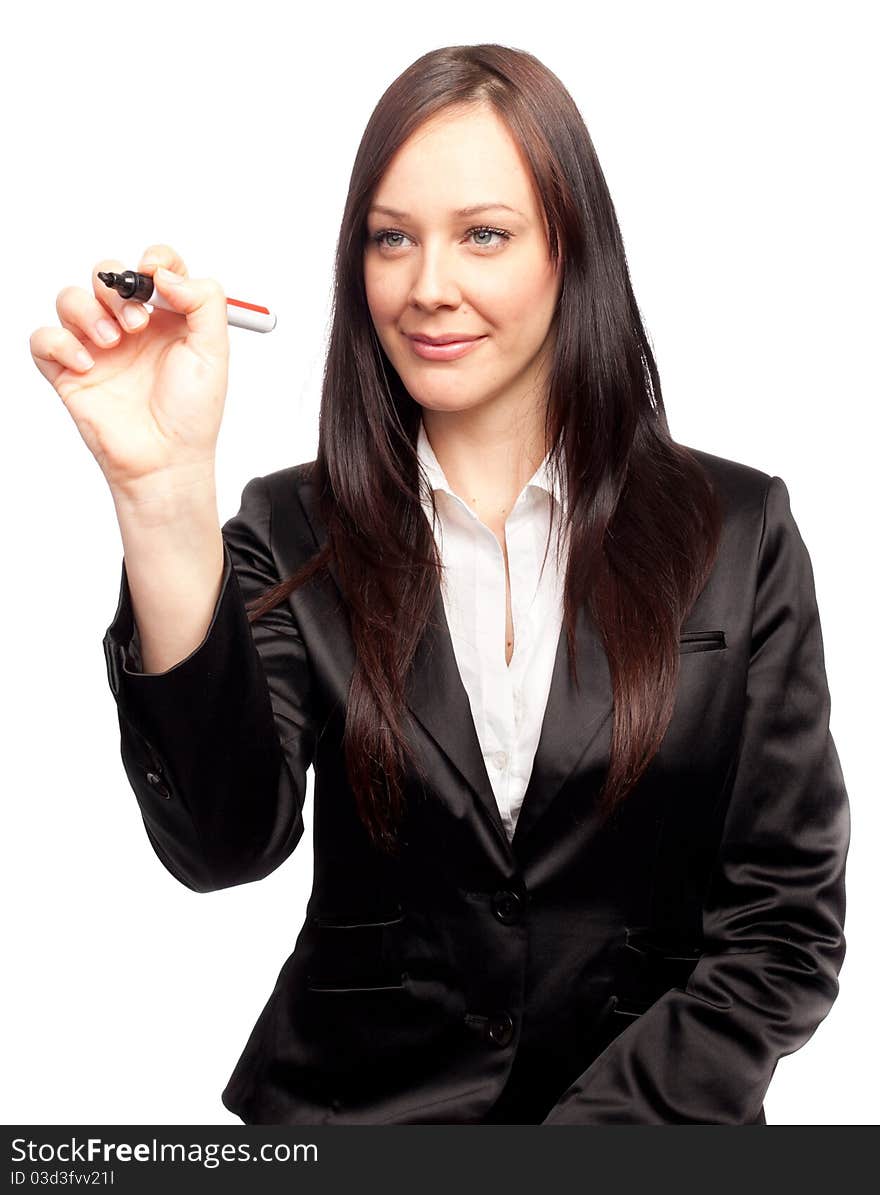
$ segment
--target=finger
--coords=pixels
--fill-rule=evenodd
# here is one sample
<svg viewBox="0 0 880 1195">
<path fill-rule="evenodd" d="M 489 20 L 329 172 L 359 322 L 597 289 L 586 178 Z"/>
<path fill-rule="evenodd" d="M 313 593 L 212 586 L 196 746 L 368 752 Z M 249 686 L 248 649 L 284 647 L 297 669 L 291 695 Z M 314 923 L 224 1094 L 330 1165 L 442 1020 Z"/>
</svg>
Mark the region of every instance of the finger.
<svg viewBox="0 0 880 1195">
<path fill-rule="evenodd" d="M 56 299 L 56 310 L 63 327 L 80 339 L 87 339 L 100 348 L 110 348 L 119 343 L 122 335 L 122 331 L 118 322 L 107 309 L 93 294 L 80 287 L 69 286 L 60 291 Z"/>
<path fill-rule="evenodd" d="M 37 329 L 30 337 L 30 350 L 37 368 L 54 387 L 59 375 L 66 370 L 79 374 L 87 373 L 94 364 L 94 360 L 74 334 L 63 328 L 49 326 Z M 79 355 L 86 352 L 87 360 Z"/>
<path fill-rule="evenodd" d="M 212 278 L 198 279 L 184 278 L 171 272 L 165 272 L 160 266 L 154 276 L 155 287 L 173 310 L 185 316 L 194 349 L 209 358 L 219 358 L 228 354 L 228 330 L 226 296 L 218 281 Z"/>
<path fill-rule="evenodd" d="M 144 252 L 137 268 L 138 272 L 153 275 L 157 266 L 162 266 L 184 277 L 188 277 L 188 270 L 181 256 L 170 246 L 166 244 L 157 243 L 148 247 Z"/>
<path fill-rule="evenodd" d="M 92 289 L 97 300 L 107 309 L 126 331 L 133 332 L 141 331 L 148 325 L 149 315 L 142 303 L 126 301 L 111 287 L 106 285 L 98 276 L 99 272 L 124 273 L 129 267 L 114 259 L 106 259 L 97 263 L 92 270 Z"/>
</svg>

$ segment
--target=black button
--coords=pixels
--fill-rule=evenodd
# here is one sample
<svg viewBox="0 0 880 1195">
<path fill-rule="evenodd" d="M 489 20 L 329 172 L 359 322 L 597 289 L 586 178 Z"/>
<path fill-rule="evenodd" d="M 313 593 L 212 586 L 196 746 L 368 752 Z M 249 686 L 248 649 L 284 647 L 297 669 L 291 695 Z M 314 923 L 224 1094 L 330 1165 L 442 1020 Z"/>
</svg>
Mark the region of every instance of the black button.
<svg viewBox="0 0 880 1195">
<path fill-rule="evenodd" d="M 514 1023 L 512 1018 L 507 1012 L 490 1016 L 487 1023 L 486 1031 L 488 1039 L 494 1044 L 500 1047 L 508 1045 L 514 1034 Z"/>
<path fill-rule="evenodd" d="M 511 924 L 517 922 L 521 919 L 523 910 L 523 900 L 517 892 L 509 890 L 500 890 L 493 895 L 491 904 L 494 914 L 498 920 L 505 924 Z"/>
<path fill-rule="evenodd" d="M 146 778 L 149 784 L 154 788 L 157 793 L 165 799 L 170 799 L 171 793 L 161 776 L 155 772 L 147 772 Z"/>
</svg>

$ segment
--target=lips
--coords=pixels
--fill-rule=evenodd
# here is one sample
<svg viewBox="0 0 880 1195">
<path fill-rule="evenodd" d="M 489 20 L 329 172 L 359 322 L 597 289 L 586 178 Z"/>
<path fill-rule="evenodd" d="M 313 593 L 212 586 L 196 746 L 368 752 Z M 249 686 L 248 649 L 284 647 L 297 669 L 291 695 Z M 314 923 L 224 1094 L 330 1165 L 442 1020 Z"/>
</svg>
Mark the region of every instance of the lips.
<svg viewBox="0 0 880 1195">
<path fill-rule="evenodd" d="M 447 334 L 434 337 L 423 334 L 408 334 L 411 339 L 424 343 L 438 345 L 470 341 L 481 338 L 478 335 L 463 334 Z"/>
<path fill-rule="evenodd" d="M 411 351 L 417 356 L 427 361 L 442 362 L 452 362 L 476 351 L 486 338 L 485 336 L 439 342 L 431 342 L 415 337 L 409 337 Z"/>
</svg>

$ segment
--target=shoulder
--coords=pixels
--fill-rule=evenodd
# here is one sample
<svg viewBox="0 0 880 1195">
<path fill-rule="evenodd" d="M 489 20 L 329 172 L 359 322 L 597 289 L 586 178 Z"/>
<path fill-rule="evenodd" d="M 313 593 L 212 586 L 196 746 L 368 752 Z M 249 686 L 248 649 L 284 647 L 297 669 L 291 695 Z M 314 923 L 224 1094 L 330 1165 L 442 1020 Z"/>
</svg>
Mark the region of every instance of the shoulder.
<svg viewBox="0 0 880 1195">
<path fill-rule="evenodd" d="M 723 513 L 721 550 L 735 553 L 739 569 L 744 562 L 785 558 L 791 577 L 812 576 L 809 554 L 794 513 L 788 486 L 782 477 L 743 463 L 692 448 L 687 449 L 703 465 L 721 502 Z"/>
<path fill-rule="evenodd" d="M 242 494 L 243 506 L 259 506 L 271 517 L 282 513 L 288 519 L 296 519 L 301 509 L 305 506 L 307 514 L 312 515 L 311 490 L 309 484 L 315 461 L 311 460 L 252 477 L 247 483 Z"/>
<path fill-rule="evenodd" d="M 692 446 L 682 445 L 704 468 L 716 488 L 725 496 L 733 497 L 738 495 L 745 499 L 756 498 L 762 503 L 770 484 L 773 475 L 756 467 L 743 462 L 720 456 Z"/>
<path fill-rule="evenodd" d="M 324 536 L 323 527 L 310 481 L 315 461 L 311 460 L 253 477 L 244 488 L 242 495 L 242 517 L 248 516 L 262 528 L 261 532 L 281 562 L 281 566 L 291 572 L 314 553 L 316 546 L 321 546 Z"/>
<path fill-rule="evenodd" d="M 261 476 L 258 479 L 273 502 L 283 499 L 299 489 L 302 485 L 310 480 L 315 461 L 311 460 L 276 470 Z"/>
<path fill-rule="evenodd" d="M 722 504 L 725 521 L 736 520 L 757 521 L 759 526 L 763 523 L 765 507 L 774 482 L 781 484 L 781 479 L 772 474 L 746 463 L 723 457 L 691 446 L 681 445 L 702 466 Z"/>
</svg>

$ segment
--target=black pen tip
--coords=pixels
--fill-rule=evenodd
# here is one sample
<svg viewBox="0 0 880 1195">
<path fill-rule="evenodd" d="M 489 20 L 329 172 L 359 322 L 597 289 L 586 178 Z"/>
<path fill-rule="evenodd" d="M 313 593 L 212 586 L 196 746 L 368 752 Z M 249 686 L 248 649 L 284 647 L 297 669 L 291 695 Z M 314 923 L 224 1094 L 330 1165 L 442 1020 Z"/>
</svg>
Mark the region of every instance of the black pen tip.
<svg viewBox="0 0 880 1195">
<path fill-rule="evenodd" d="M 98 277 L 107 285 L 112 287 L 119 277 L 117 274 L 110 272 L 98 271 Z"/>
</svg>

